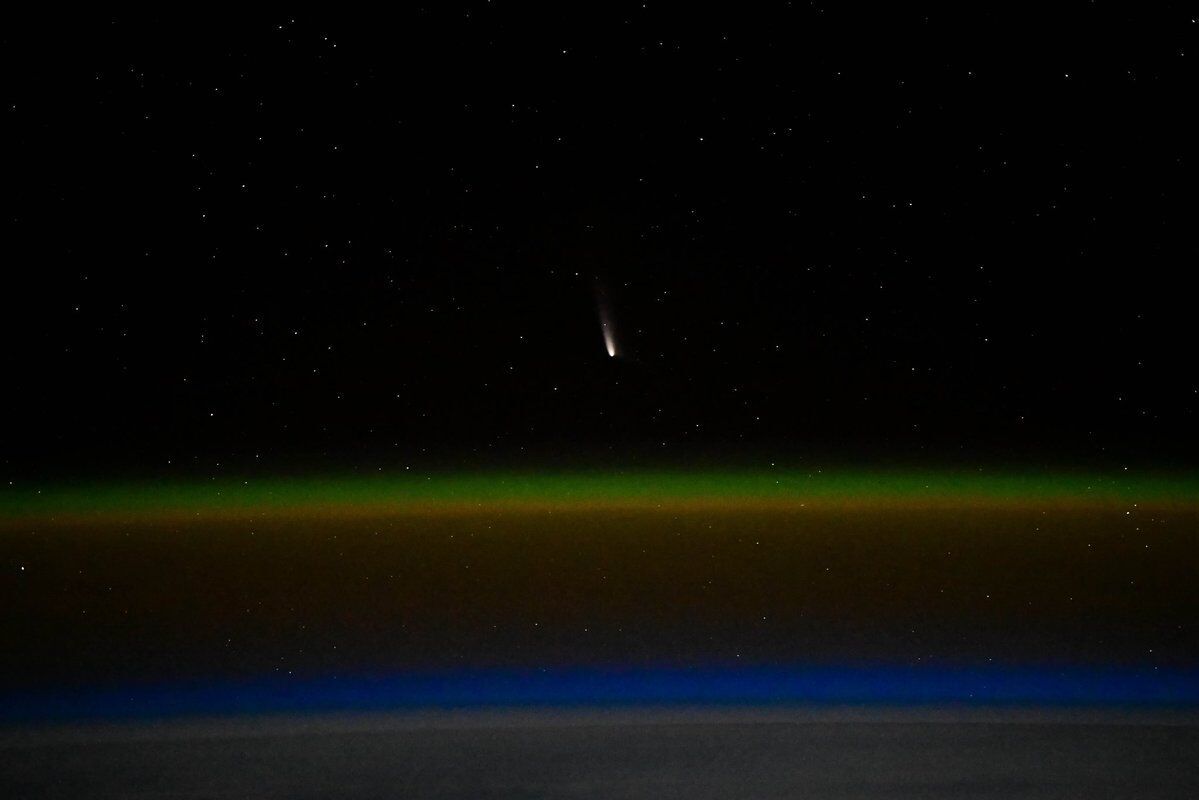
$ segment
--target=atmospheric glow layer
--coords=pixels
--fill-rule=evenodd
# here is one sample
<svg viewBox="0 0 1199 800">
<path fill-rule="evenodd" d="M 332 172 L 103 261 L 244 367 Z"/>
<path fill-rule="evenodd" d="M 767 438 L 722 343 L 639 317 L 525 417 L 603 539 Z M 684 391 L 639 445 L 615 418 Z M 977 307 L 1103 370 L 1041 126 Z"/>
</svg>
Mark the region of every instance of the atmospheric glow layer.
<svg viewBox="0 0 1199 800">
<path fill-rule="evenodd" d="M 1193 507 L 1199 504 L 1199 477 L 1183 476 L 1138 478 L 1062 473 L 1021 473 L 993 474 L 903 471 L 889 472 L 813 472 L 793 470 L 665 471 L 642 470 L 613 472 L 515 473 L 442 473 L 388 477 L 332 476 L 211 481 L 133 482 L 35 488 L 12 487 L 0 492 L 0 520 L 110 516 L 129 517 L 207 514 L 225 516 L 316 513 L 349 516 L 403 512 L 471 511 L 491 509 L 568 510 L 636 509 L 673 511 L 851 508 L 981 508 L 1050 506 L 1066 508 L 1160 506 Z"/>
</svg>

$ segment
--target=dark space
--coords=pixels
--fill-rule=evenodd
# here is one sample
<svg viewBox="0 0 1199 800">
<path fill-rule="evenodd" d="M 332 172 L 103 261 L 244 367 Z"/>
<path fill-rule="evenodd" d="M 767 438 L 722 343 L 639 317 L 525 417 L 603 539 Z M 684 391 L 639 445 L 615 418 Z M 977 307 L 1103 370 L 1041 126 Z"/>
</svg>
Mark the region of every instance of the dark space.
<svg viewBox="0 0 1199 800">
<path fill-rule="evenodd" d="M 1191 112 L 1199 26 L 1183 5 L 1068 4 L 1029 15 L 1013 11 L 883 11 L 778 2 L 738 13 L 652 3 L 552 6 L 488 3 L 408 8 L 383 16 L 14 16 L 5 27 L 6 249 L 3 458 L 8 480 L 119 473 L 137 477 L 322 469 L 392 469 L 402 463 L 461 465 L 541 459 L 827 458 L 1192 466 L 1199 382 L 1191 361 L 1197 127 Z M 601 292 L 610 308 L 619 357 L 606 358 L 597 309 Z"/>
</svg>

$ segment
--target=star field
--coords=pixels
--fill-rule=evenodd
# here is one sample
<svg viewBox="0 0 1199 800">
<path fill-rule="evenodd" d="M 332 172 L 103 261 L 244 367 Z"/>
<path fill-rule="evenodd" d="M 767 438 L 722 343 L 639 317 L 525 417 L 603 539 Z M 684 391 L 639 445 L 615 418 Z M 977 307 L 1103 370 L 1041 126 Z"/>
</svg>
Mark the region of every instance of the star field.
<svg viewBox="0 0 1199 800">
<path fill-rule="evenodd" d="M 35 8 L 0 26 L 3 300 L 0 342 L 0 796 L 592 796 L 852 796 L 1095 796 L 1199 796 L 1199 587 L 1199 378 L 1194 351 L 1199 15 L 1181 4 L 1072 3 L 1043 8 L 877 9 L 785 0 L 713 9 L 658 1 L 553 5 L 488 0 L 350 12 L 185 9 L 143 15 Z"/>
<path fill-rule="evenodd" d="M 15 80 L 4 90 L 11 168 L 4 218 L 10 272 L 5 405 L 4 464 L 10 480 L 115 470 L 169 476 L 322 467 L 392 472 L 412 463 L 746 455 L 753 460 L 810 458 L 1079 461 L 1116 467 L 1189 462 L 1199 384 L 1185 347 L 1190 334 L 1196 132 L 1188 107 L 1199 24 L 1179 7 L 1132 12 L 1082 4 L 1030 25 L 1014 14 L 898 14 L 876 19 L 817 5 L 778 3 L 739 19 L 647 2 L 568 12 L 486 3 L 403 11 L 376 26 L 326 15 L 219 20 L 101 16 L 15 26 L 5 36 Z M 594 302 L 602 284 L 623 353 L 608 360 Z"/>
</svg>

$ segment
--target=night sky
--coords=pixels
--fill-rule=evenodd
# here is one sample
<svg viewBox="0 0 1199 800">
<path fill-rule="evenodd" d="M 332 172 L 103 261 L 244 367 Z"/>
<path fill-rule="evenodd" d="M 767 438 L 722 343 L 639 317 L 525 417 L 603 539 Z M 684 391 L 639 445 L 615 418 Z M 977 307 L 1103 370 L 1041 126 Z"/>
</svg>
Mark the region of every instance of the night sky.
<svg viewBox="0 0 1199 800">
<path fill-rule="evenodd" d="M 1196 179 L 1194 96 L 1199 25 L 1184 5 L 1069 4 L 1037 13 L 893 13 L 785 2 L 737 12 L 637 3 L 549 9 L 499 2 L 409 9 L 384 18 L 315 16 L 13 18 L 5 27 L 4 299 L 0 451 L 6 481 L 245 474 L 560 463 L 899 461 L 1159 466 L 1193 466 L 1199 381 L 1193 361 Z M 617 354 L 605 352 L 604 318 Z"/>
<path fill-rule="evenodd" d="M 1055 796 L 1199 797 L 1199 366 L 1195 356 L 1199 198 L 1199 5 L 1078 2 L 952 10 L 814 3 L 492 3 L 395 5 L 364 15 L 194 9 L 149 16 L 52 7 L 5 15 L 0 33 L 0 619 L 0 796 L 24 797 Z"/>
<path fill-rule="evenodd" d="M 1194 356 L 1199 15 L 1170 5 L 1135 11 L 1078 3 L 1045 15 L 868 12 L 780 2 L 733 12 L 639 3 L 550 9 L 504 2 L 402 9 L 393 16 L 72 16 L 15 19 L 5 27 L 4 311 L 0 323 L 0 719 L 225 710 L 381 708 L 435 702 L 863 701 L 1198 702 L 1199 377 Z"/>
</svg>

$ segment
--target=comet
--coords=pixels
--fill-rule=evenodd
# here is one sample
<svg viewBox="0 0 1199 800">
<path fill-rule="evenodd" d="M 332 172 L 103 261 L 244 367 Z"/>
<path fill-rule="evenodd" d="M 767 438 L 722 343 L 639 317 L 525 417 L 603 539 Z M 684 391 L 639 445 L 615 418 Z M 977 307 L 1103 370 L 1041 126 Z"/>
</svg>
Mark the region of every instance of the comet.
<svg viewBox="0 0 1199 800">
<path fill-rule="evenodd" d="M 617 354 L 615 339 L 609 321 L 601 319 L 601 324 L 606 351 L 610 357 L 615 357 Z"/>
<path fill-rule="evenodd" d="M 596 292 L 597 307 L 605 348 L 609 357 L 615 358 L 618 352 L 615 334 L 613 317 L 602 288 L 597 287 Z"/>
</svg>

